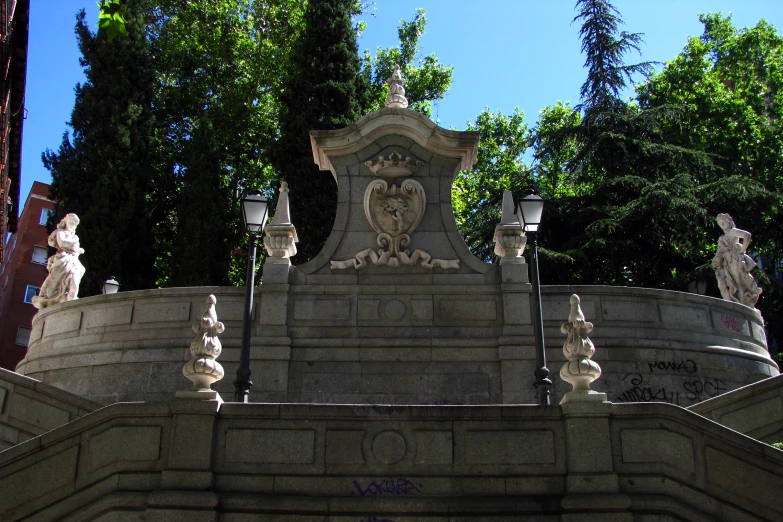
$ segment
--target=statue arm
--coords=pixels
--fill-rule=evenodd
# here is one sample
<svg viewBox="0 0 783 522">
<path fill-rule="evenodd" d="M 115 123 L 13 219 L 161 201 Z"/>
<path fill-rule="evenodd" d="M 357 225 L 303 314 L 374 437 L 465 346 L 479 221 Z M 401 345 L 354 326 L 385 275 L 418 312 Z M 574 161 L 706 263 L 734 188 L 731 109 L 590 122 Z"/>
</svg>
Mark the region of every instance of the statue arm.
<svg viewBox="0 0 783 522">
<path fill-rule="evenodd" d="M 59 230 L 54 233 L 56 234 L 55 245 L 59 250 L 65 250 L 65 251 L 82 253 L 80 252 L 78 236 L 65 230 Z"/>
<path fill-rule="evenodd" d="M 735 228 L 732 228 L 728 233 L 732 236 L 742 240 L 741 245 L 742 243 L 742 249 L 744 253 L 747 249 L 752 239 L 751 233 L 747 231 Z"/>
</svg>

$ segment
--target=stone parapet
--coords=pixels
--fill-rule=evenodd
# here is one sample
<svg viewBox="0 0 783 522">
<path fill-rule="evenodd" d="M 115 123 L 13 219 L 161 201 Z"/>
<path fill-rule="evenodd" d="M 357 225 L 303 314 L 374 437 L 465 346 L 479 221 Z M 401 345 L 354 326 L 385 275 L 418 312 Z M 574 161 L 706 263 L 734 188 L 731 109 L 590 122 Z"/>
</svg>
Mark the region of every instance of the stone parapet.
<svg viewBox="0 0 783 522">
<path fill-rule="evenodd" d="M 252 516 L 254 520 L 316 520 L 338 522 L 349 520 L 441 521 L 460 513 L 460 520 L 503 521 L 531 517 L 541 520 L 628 520 L 660 517 L 694 520 L 776 520 L 779 514 L 779 492 L 783 484 L 783 453 L 680 408 L 664 404 L 569 403 L 562 406 L 413 406 L 220 403 L 216 401 L 175 400 L 167 404 L 114 404 L 0 454 L 0 516 L 3 520 L 76 521 L 100 517 L 105 520 L 216 520 Z"/>
<path fill-rule="evenodd" d="M 0 451 L 35 437 L 85 415 L 101 407 L 101 405 L 34 379 L 0 368 Z"/>
<path fill-rule="evenodd" d="M 758 440 L 771 444 L 778 442 L 783 442 L 783 376 L 779 375 L 737 389 L 722 395 L 691 406 L 688 409 L 713 421 Z"/>
<path fill-rule="evenodd" d="M 529 285 L 523 283 L 487 285 L 444 285 L 378 284 L 359 286 L 276 284 L 257 288 L 251 359 L 254 401 L 451 404 L 488 403 L 532 403 L 534 347 L 529 319 Z M 612 402 L 664 401 L 687 406 L 779 373 L 766 350 L 761 315 L 749 307 L 703 296 L 662 290 L 591 286 L 542 286 L 542 296 L 548 361 L 552 369 L 563 365 L 561 322 L 568 317 L 570 295 L 579 294 L 586 319 L 596 325 L 592 337 L 603 375 L 592 387 L 607 394 Z M 181 372 L 192 336 L 191 323 L 196 320 L 207 294 L 217 295 L 217 314 L 227 327 L 221 338 L 224 349 L 220 359 L 230 377 L 238 365 L 244 288 L 205 287 L 150 290 L 91 297 L 49 307 L 35 318 L 28 355 L 19 365 L 18 372 L 101 403 L 140 400 L 164 401 L 188 385 Z M 553 400 L 558 400 L 571 387 L 555 377 Z M 231 396 L 231 378 L 217 382 L 216 391 Z M 284 307 L 267 306 L 266 291 L 270 298 L 280 294 Z"/>
</svg>

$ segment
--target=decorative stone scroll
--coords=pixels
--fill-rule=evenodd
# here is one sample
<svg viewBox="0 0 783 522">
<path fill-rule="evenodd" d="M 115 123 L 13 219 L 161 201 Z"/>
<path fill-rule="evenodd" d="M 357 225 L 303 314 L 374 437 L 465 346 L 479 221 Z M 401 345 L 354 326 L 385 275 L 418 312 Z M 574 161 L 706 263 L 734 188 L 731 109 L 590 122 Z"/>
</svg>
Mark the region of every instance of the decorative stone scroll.
<svg viewBox="0 0 783 522">
<path fill-rule="evenodd" d="M 289 258 L 295 255 L 297 251 L 295 244 L 298 240 L 297 232 L 291 221 L 289 207 L 289 190 L 287 182 L 283 181 L 279 190 L 279 195 L 274 217 L 271 223 L 265 227 L 264 245 L 266 249 L 268 256 L 267 260 L 278 263 L 286 262 L 290 263 Z"/>
<path fill-rule="evenodd" d="M 721 213 L 715 219 L 725 234 L 719 237 L 717 252 L 712 262 L 721 294 L 724 300 L 735 302 L 754 308 L 762 292 L 750 272 L 757 266 L 755 261 L 746 253 L 751 240 L 750 232 L 735 228 L 735 223 L 729 214 Z"/>
<path fill-rule="evenodd" d="M 215 296 L 210 294 L 206 301 L 207 305 L 199 322 L 193 323 L 192 328 L 198 334 L 190 346 L 191 359 L 183 366 L 183 375 L 195 384 L 191 389 L 177 392 L 177 397 L 194 398 L 203 398 L 208 399 L 217 397 L 217 392 L 211 391 L 211 385 L 224 377 L 224 371 L 222 367 L 215 359 L 221 354 L 222 348 L 218 335 L 225 330 L 223 323 L 218 321 L 215 308 L 216 300 Z"/>
<path fill-rule="evenodd" d="M 590 390 L 590 384 L 601 375 L 601 367 L 591 359 L 595 351 L 594 345 L 587 334 L 593 330 L 593 323 L 585 321 L 585 317 L 581 309 L 579 295 L 573 294 L 570 298 L 570 310 L 568 321 L 561 324 L 561 332 L 568 335 L 563 347 L 564 356 L 569 360 L 562 367 L 560 371 L 561 378 L 572 385 L 572 391 L 565 394 L 560 403 L 579 401 L 602 402 L 607 400 L 607 394 Z"/>
<path fill-rule="evenodd" d="M 84 251 L 80 246 L 79 238 L 75 233 L 80 220 L 76 214 L 69 213 L 58 224 L 56 230 L 51 233 L 48 238 L 48 246 L 58 249 L 56 253 L 48 258 L 47 263 L 48 275 L 41 287 L 39 295 L 32 298 L 32 304 L 39 310 L 55 304 L 78 299 L 79 284 L 86 270 L 78 258 Z"/>
<path fill-rule="evenodd" d="M 523 229 L 514 211 L 513 193 L 507 190 L 503 192 L 501 223 L 496 227 L 493 239 L 495 246 L 494 253 L 501 257 L 501 264 L 508 263 L 525 263 L 524 258 L 522 256 L 526 242 L 526 237 Z"/>
<path fill-rule="evenodd" d="M 394 182 L 390 186 L 385 180 L 377 179 L 369 183 L 364 195 L 364 210 L 369 223 L 378 234 L 377 243 L 381 248 L 377 252 L 370 248 L 357 253 L 354 258 L 342 261 L 331 260 L 331 269 L 345 269 L 350 267 L 361 269 L 368 265 L 368 257 L 373 264 L 394 267 L 405 265 L 415 265 L 420 259 L 422 267 L 430 269 L 436 267 L 447 269 L 459 269 L 459 260 L 433 259 L 430 254 L 420 249 L 415 249 L 412 254 L 404 248 L 409 246 L 411 241 L 410 235 L 422 220 L 426 206 L 426 195 L 421 184 L 411 179 L 404 180 L 399 187 Z"/>
</svg>

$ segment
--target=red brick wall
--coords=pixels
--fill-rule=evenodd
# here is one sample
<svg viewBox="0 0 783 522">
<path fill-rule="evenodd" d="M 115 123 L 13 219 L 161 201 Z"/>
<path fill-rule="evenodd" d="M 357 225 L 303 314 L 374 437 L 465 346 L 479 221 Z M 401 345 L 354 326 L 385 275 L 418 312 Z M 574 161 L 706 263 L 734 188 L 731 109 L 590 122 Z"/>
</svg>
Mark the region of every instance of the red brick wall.
<svg viewBox="0 0 783 522">
<path fill-rule="evenodd" d="M 27 285 L 40 287 L 47 275 L 46 266 L 32 262 L 34 246 L 46 247 L 48 235 L 46 227 L 38 223 L 43 209 L 54 209 L 54 202 L 49 200 L 49 185 L 35 181 L 18 222 L 17 232 L 12 236 L 7 244 L 7 261 L 0 277 L 0 367 L 13 370 L 26 353 L 27 347 L 16 345 L 17 330 L 19 326 L 31 327 L 33 315 L 38 311 L 30 304 L 24 303 L 24 297 Z M 14 249 L 10 249 L 16 239 Z"/>
</svg>

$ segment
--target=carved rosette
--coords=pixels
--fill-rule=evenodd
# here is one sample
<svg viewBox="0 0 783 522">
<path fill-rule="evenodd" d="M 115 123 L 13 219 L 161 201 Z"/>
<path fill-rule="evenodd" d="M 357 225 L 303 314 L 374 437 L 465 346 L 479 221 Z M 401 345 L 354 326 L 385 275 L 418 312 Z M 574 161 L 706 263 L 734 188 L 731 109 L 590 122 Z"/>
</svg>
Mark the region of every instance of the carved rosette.
<svg viewBox="0 0 783 522">
<path fill-rule="evenodd" d="M 274 217 L 272 221 L 265 229 L 264 246 L 267 252 L 267 261 L 272 262 L 285 263 L 291 257 L 295 255 L 297 251 L 295 243 L 298 242 L 298 238 L 295 227 L 291 222 L 289 208 L 289 190 L 287 182 L 283 181 L 279 190 L 279 195 Z"/>
<path fill-rule="evenodd" d="M 601 367 L 591 359 L 595 351 L 594 345 L 587 334 L 593 330 L 593 324 L 586 321 L 580 306 L 580 298 L 574 293 L 570 298 L 570 312 L 568 320 L 561 325 L 561 332 L 567 335 L 563 350 L 565 356 L 568 360 L 562 367 L 560 371 L 561 378 L 572 385 L 573 389 L 562 398 L 561 404 L 568 401 L 606 401 L 606 394 L 590 390 L 590 384 L 601 375 Z"/>
<path fill-rule="evenodd" d="M 394 267 L 405 265 L 414 265 L 420 260 L 423 267 L 459 268 L 459 260 L 432 259 L 430 254 L 417 248 L 411 253 L 407 248 L 411 242 L 411 234 L 421 222 L 426 206 L 426 194 L 421 184 L 411 179 L 404 180 L 398 187 L 393 181 L 391 185 L 382 179 L 374 179 L 366 188 L 364 200 L 364 210 L 369 223 L 378 234 L 377 243 L 381 247 L 377 252 L 370 248 L 357 253 L 353 259 L 342 261 L 331 261 L 331 269 L 345 269 L 351 267 L 362 269 L 368 265 L 368 257 L 373 264 Z"/>
<path fill-rule="evenodd" d="M 191 359 L 183 366 L 183 375 L 195 384 L 189 391 L 198 392 L 210 392 L 212 384 L 224 377 L 224 371 L 222 367 L 216 360 L 223 349 L 217 335 L 223 332 L 225 328 L 222 322 L 218 322 L 215 309 L 216 299 L 214 295 L 208 295 L 207 300 L 207 305 L 199 322 L 193 323 L 192 327 L 197 336 L 190 345 Z"/>
</svg>

